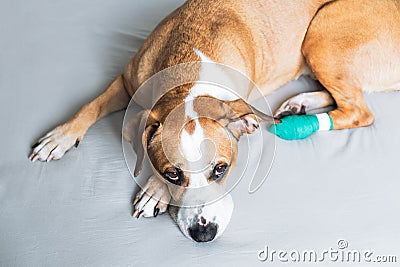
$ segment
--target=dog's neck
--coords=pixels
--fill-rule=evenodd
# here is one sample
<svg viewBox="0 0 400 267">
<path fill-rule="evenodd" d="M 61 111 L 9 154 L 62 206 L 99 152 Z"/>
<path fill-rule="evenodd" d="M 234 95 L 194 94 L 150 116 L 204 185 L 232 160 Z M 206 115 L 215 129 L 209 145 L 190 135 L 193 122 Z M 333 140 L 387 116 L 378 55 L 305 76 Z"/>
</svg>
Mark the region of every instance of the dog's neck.
<svg viewBox="0 0 400 267">
<path fill-rule="evenodd" d="M 162 94 L 155 104 L 152 110 L 154 115 L 163 123 L 165 119 L 170 113 L 173 110 L 182 105 L 185 106 L 185 116 L 188 118 L 194 118 L 199 115 L 193 111 L 193 105 L 197 97 L 208 97 L 223 101 L 233 101 L 246 96 L 241 96 L 238 92 L 238 86 L 249 86 L 250 81 L 246 77 L 232 69 L 217 63 L 197 49 L 193 49 L 193 51 L 198 57 L 195 66 L 190 68 L 193 73 L 185 72 L 186 68 L 183 69 L 184 74 L 179 75 L 188 75 L 182 79 L 188 79 L 189 76 L 197 81 L 177 86 L 169 90 Z M 210 107 L 211 110 L 216 107 Z"/>
</svg>

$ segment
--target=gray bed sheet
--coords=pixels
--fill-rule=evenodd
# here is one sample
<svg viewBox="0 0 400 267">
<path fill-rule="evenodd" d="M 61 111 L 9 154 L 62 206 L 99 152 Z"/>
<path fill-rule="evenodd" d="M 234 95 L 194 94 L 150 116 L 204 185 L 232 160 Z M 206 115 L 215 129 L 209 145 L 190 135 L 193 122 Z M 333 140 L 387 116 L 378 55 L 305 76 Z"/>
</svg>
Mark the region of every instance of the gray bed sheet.
<svg viewBox="0 0 400 267">
<path fill-rule="evenodd" d="M 121 130 L 124 112 L 119 112 L 103 119 L 91 127 L 79 148 L 70 150 L 61 161 L 47 163 L 32 163 L 27 159 L 31 147 L 37 138 L 72 115 L 81 105 L 95 97 L 119 74 L 157 23 L 172 10 L 181 4 L 183 0 L 117 0 L 113 1 L 43 0 L 29 1 L 3 0 L 0 5 L 0 116 L 1 120 L 0 203 L 0 266 L 248 266 L 288 264 L 271 258 L 263 262 L 258 259 L 259 250 L 314 250 L 319 252 L 331 248 L 338 249 L 338 240 L 348 244 L 348 249 L 363 251 L 370 250 L 375 255 L 395 255 L 400 262 L 400 195 L 400 178 L 399 163 L 400 134 L 399 111 L 400 95 L 396 92 L 365 95 L 367 102 L 376 117 L 375 125 L 367 128 L 318 133 L 302 141 L 286 141 L 276 138 L 276 155 L 270 174 L 259 190 L 252 194 L 248 193 L 249 180 L 245 177 L 232 192 L 235 208 L 231 222 L 223 236 L 215 242 L 204 244 L 194 243 L 185 238 L 169 215 L 137 220 L 131 217 L 132 197 L 138 189 L 127 168 L 122 151 Z M 305 78 L 301 78 L 268 97 L 273 109 L 286 98 L 298 92 L 316 89 L 316 85 Z M 353 266 L 353 263 L 326 261 L 319 265 Z M 315 266 L 315 263 L 288 261 L 290 266 Z M 361 266 L 382 266 L 373 262 L 360 262 Z M 274 138 L 263 129 L 266 138 Z"/>
</svg>

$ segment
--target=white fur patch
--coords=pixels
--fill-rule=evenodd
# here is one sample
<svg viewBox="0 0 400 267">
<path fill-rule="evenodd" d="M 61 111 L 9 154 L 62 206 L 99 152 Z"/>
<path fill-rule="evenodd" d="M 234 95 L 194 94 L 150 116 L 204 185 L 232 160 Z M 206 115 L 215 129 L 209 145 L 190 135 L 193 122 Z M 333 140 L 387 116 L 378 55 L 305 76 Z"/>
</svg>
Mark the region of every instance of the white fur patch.
<svg viewBox="0 0 400 267">
<path fill-rule="evenodd" d="M 181 136 L 180 140 L 181 140 L 180 146 L 185 158 L 188 162 L 188 172 L 190 173 L 189 188 L 196 188 L 208 185 L 207 177 L 202 173 L 206 166 L 205 157 L 202 152 L 201 145 L 204 139 L 204 131 L 199 122 L 198 119 L 194 119 L 195 125 L 195 129 L 193 134 L 189 134 L 186 130 L 182 130 Z"/>
<path fill-rule="evenodd" d="M 190 92 L 190 94 L 193 98 L 199 96 L 205 95 L 209 95 L 218 99 L 226 101 L 231 101 L 236 100 L 240 98 L 235 92 L 238 85 L 234 82 L 233 77 L 231 77 L 224 71 L 222 67 L 205 55 L 200 51 L 198 49 L 194 49 L 194 51 L 201 59 L 203 63 L 215 63 L 213 64 L 203 64 L 200 70 L 199 81 L 195 83 Z"/>
<path fill-rule="evenodd" d="M 214 63 L 216 64 L 205 64 L 201 67 L 199 77 L 199 81 L 194 84 L 185 100 L 185 115 L 190 118 L 195 118 L 199 115 L 194 111 L 193 102 L 196 97 L 208 95 L 220 100 L 225 101 L 233 101 L 241 98 L 235 92 L 235 87 L 238 86 L 232 79 L 232 77 L 229 77 L 221 67 L 212 60 L 206 56 L 200 51 L 196 49 L 193 50 L 198 54 L 202 61 L 202 63 Z"/>
<path fill-rule="evenodd" d="M 207 177 L 202 173 L 191 173 L 190 177 L 189 186 L 187 187 L 192 188 L 198 188 L 203 187 L 209 185 Z"/>
<path fill-rule="evenodd" d="M 195 129 L 192 135 L 191 135 L 185 130 L 182 131 L 181 136 L 181 148 L 183 152 L 185 157 L 189 162 L 189 163 L 198 161 L 200 160 L 202 156 L 201 147 L 201 143 L 204 139 L 204 132 L 202 128 L 199 124 L 198 119 L 194 119 L 195 125 Z"/>
<path fill-rule="evenodd" d="M 198 116 L 198 115 L 194 110 L 193 102 L 195 97 L 193 97 L 189 92 L 189 94 L 185 99 L 185 113 L 186 117 L 193 118 L 197 118 Z"/>
</svg>

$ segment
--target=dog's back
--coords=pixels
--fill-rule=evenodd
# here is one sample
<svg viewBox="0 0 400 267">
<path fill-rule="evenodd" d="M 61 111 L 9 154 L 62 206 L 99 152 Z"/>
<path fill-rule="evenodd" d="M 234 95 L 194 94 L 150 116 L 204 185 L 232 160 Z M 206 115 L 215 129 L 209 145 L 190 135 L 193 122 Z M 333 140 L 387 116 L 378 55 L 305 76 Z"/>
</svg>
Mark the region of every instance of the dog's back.
<svg viewBox="0 0 400 267">
<path fill-rule="evenodd" d="M 247 75 L 267 94 L 304 73 L 304 61 L 301 52 L 301 46 L 310 21 L 321 6 L 330 0 L 265 1 L 261 0 L 250 1 L 246 0 L 189 0 L 162 21 L 151 34 L 133 59 L 127 67 L 124 77 L 129 80 L 129 90 L 132 95 L 142 83 L 154 74 L 164 69 L 177 64 L 201 60 L 192 48 L 200 50 L 214 61 L 236 68 Z"/>
</svg>

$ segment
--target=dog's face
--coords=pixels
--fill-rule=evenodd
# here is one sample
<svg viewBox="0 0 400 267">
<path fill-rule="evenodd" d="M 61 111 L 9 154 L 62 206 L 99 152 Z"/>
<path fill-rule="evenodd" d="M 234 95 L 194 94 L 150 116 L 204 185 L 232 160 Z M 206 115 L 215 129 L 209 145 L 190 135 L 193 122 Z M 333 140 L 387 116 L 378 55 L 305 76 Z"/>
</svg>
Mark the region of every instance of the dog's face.
<svg viewBox="0 0 400 267">
<path fill-rule="evenodd" d="M 253 133 L 258 127 L 258 121 L 267 117 L 260 118 L 246 102 L 241 99 L 229 101 L 221 100 L 208 95 L 194 96 L 187 93 L 180 97 L 178 91 L 172 91 L 163 96 L 150 111 L 146 113 L 146 123 L 141 123 L 144 127 L 140 145 L 145 148 L 151 161 L 155 175 L 167 185 L 172 198 L 173 207 L 170 211 L 184 234 L 189 238 L 199 242 L 211 241 L 220 235 L 225 229 L 230 219 L 233 209 L 233 202 L 231 196 L 225 193 L 224 186 L 230 172 L 235 165 L 238 152 L 238 140 L 243 133 Z M 140 169 L 142 158 L 138 160 L 137 169 Z M 139 158 L 140 152 L 136 151 Z"/>
<path fill-rule="evenodd" d="M 148 153 L 154 169 L 157 174 L 167 185 L 173 199 L 173 203 L 179 207 L 172 212 L 176 221 L 184 234 L 188 237 L 199 242 L 211 241 L 224 231 L 230 219 L 233 208 L 233 203 L 230 196 L 226 196 L 221 200 L 217 201 L 224 193 L 224 185 L 230 170 L 234 166 L 237 153 L 237 142 L 227 129 L 218 122 L 208 118 L 202 117 L 197 119 L 191 119 L 175 130 L 168 127 L 168 123 L 153 136 L 148 145 Z"/>
<path fill-rule="evenodd" d="M 233 126 L 234 121 L 239 122 L 240 116 L 232 120 L 227 113 L 230 108 L 226 103 L 212 97 L 195 97 L 191 100 L 187 95 L 186 101 L 174 108 L 156 129 L 147 143 L 147 151 L 155 171 L 160 179 L 164 180 L 168 187 L 174 202 L 179 208 L 173 210 L 174 217 L 182 231 L 187 237 L 199 242 L 211 241 L 224 231 L 230 219 L 233 208 L 232 198 L 228 196 L 218 200 L 224 193 L 224 185 L 231 169 L 235 166 L 237 154 L 237 140 L 244 129 L 230 130 Z M 165 96 L 165 99 L 160 100 L 160 106 L 164 106 L 169 96 Z M 258 123 L 254 120 L 249 125 L 255 129 Z M 157 112 L 157 104 L 153 110 Z"/>
</svg>

